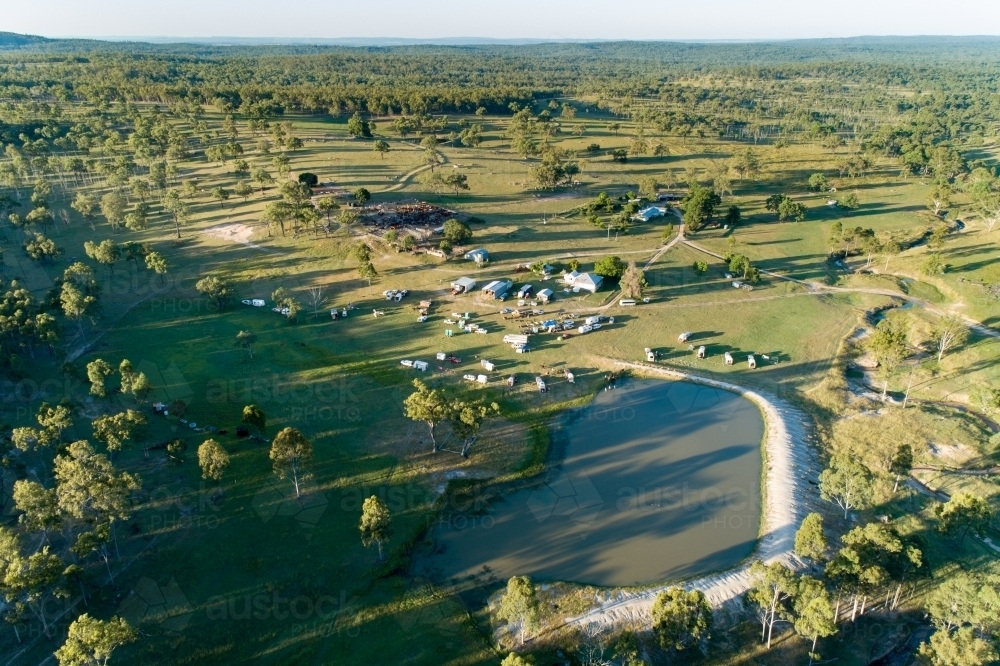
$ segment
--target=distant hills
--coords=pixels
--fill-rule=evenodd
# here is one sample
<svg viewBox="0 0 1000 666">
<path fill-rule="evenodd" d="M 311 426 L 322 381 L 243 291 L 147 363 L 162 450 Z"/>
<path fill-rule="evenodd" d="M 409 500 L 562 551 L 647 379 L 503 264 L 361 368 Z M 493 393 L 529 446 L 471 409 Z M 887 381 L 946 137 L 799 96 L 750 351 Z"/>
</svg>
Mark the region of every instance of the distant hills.
<svg viewBox="0 0 1000 666">
<path fill-rule="evenodd" d="M 143 42 L 153 44 L 189 44 L 223 46 L 227 45 L 244 46 L 294 46 L 298 45 L 364 47 L 416 46 L 422 45 L 441 46 L 516 45 L 552 43 L 596 43 L 610 40 L 547 39 L 533 38 L 511 39 L 501 39 L 477 37 L 454 37 L 419 39 L 413 38 L 378 37 L 368 38 L 359 37 L 329 38 L 242 37 L 232 36 L 186 37 L 140 37 L 123 36 L 102 38 L 108 41 Z"/>
<path fill-rule="evenodd" d="M 0 48 L 14 48 L 43 43 L 51 41 L 47 38 L 31 35 L 24 35 L 16 33 L 6 32 L 0 32 Z"/>
<path fill-rule="evenodd" d="M 204 53 L 223 53 L 228 49 L 248 51 L 257 48 L 273 51 L 283 49 L 292 52 L 312 52 L 342 48 L 454 47 L 484 48 L 535 47 L 550 45 L 554 48 L 575 46 L 613 50 L 651 47 L 669 50 L 710 47 L 732 47 L 747 46 L 762 53 L 775 49 L 797 48 L 806 50 L 857 54 L 871 49 L 910 52 L 923 49 L 938 50 L 952 46 L 975 50 L 979 56 L 1000 56 L 1000 36 L 861 36 L 845 38 L 824 38 L 793 40 L 622 40 L 576 39 L 449 37 L 426 39 L 387 37 L 301 38 L 287 37 L 249 37 L 227 36 L 192 37 L 168 36 L 113 36 L 97 38 L 51 38 L 0 31 L 0 51 L 22 50 L 61 51 L 119 51 L 124 49 L 155 52 L 192 50 Z"/>
</svg>

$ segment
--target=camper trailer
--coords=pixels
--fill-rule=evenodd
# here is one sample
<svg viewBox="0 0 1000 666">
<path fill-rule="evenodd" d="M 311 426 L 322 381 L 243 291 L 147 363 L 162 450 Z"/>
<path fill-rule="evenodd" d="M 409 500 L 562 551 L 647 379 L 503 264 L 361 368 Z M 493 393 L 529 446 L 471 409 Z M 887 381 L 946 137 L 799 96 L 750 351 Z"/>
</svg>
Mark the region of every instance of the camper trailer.
<svg viewBox="0 0 1000 666">
<path fill-rule="evenodd" d="M 700 346 L 697 351 L 697 356 L 700 360 L 706 358 L 706 347 L 704 346 Z"/>
<path fill-rule="evenodd" d="M 734 364 L 734 360 L 732 355 L 731 353 L 727 351 L 724 355 L 725 364 L 730 366 Z"/>
<path fill-rule="evenodd" d="M 656 358 L 655 352 L 650 348 L 645 348 L 645 352 L 647 361 L 651 362 L 655 362 Z"/>
<path fill-rule="evenodd" d="M 756 360 L 754 356 L 755 355 L 748 355 L 748 365 L 750 369 L 755 369 L 756 367 Z"/>
<path fill-rule="evenodd" d="M 485 370 L 489 372 L 493 372 L 495 368 L 495 364 L 487 360 L 481 360 L 481 365 Z"/>
</svg>

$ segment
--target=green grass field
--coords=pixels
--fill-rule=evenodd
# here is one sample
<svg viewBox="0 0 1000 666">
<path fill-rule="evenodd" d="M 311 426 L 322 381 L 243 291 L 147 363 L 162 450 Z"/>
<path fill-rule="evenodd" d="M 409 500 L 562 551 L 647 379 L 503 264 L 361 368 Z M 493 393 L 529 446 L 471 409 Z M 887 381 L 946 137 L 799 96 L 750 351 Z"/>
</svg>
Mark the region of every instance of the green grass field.
<svg viewBox="0 0 1000 666">
<path fill-rule="evenodd" d="M 92 416 L 136 405 L 120 396 L 107 402 L 86 397 L 85 364 L 98 357 L 116 365 L 125 357 L 152 379 L 157 400 L 186 400 L 184 417 L 151 415 L 146 440 L 119 456 L 116 463 L 143 476 L 143 487 L 112 587 L 97 590 L 90 607 L 105 616 L 124 608 L 139 620 L 147 639 L 121 651 L 121 664 L 144 659 L 165 663 L 337 663 L 482 664 L 498 662 L 482 601 L 497 584 L 486 576 L 454 589 L 408 575 L 409 557 L 452 494 L 442 494 L 451 479 L 512 478 L 538 460 L 538 439 L 554 410 L 598 392 L 609 359 L 642 360 L 645 346 L 657 349 L 667 364 L 793 395 L 803 401 L 831 372 L 844 339 L 865 322 L 865 313 L 894 301 L 864 288 L 895 289 L 995 327 L 999 309 L 976 284 L 995 261 L 1000 230 L 989 233 L 975 221 L 949 237 L 942 254 L 950 269 L 930 279 L 919 272 L 928 249 L 919 245 L 892 258 L 881 276 L 835 271 L 827 260 L 829 227 L 836 221 L 904 235 L 928 224 L 927 183 L 898 177 L 886 163 L 860 179 L 836 178 L 835 153 L 797 143 L 781 151 L 761 145 L 765 174 L 756 181 L 737 181 L 723 205 L 740 204 L 745 220 L 735 231 L 709 228 L 687 238 L 720 255 L 731 246 L 775 274 L 858 291 L 821 292 L 766 274 L 752 292 L 732 288 L 722 262 L 681 243 L 671 248 L 647 269 L 649 304 L 620 308 L 610 285 L 595 295 L 557 293 L 544 318 L 581 317 L 608 303 L 616 324 L 580 337 L 534 336 L 530 354 L 516 354 L 500 340 L 517 327 L 498 313 L 503 304 L 474 295 L 450 296 L 449 283 L 459 276 L 547 284 L 513 272 L 517 263 L 581 261 L 584 270 L 611 253 L 642 266 L 661 248 L 664 220 L 635 225 L 629 234 L 607 235 L 574 210 L 601 192 L 621 196 L 647 174 L 673 184 L 746 147 L 709 139 L 662 137 L 670 155 L 614 163 L 604 152 L 628 145 L 635 128 L 627 122 L 617 136 L 594 118 L 569 120 L 554 144 L 571 152 L 599 142 L 601 156 L 580 158 L 579 186 L 550 193 L 531 190 L 528 161 L 514 155 L 502 135 L 506 120 L 487 116 L 481 148 L 439 147 L 446 162 L 436 168 L 467 173 L 470 191 L 457 195 L 428 192 L 418 177 L 424 155 L 415 142 L 385 132 L 392 150 L 382 159 L 368 142 L 347 137 L 344 122 L 291 117 L 305 148 L 289 154 L 293 174 L 309 171 L 347 191 L 366 186 L 376 203 L 420 199 L 481 218 L 470 245 L 488 247 L 493 259 L 487 266 L 395 251 L 377 237 L 362 238 L 360 230 L 281 235 L 260 221 L 264 206 L 278 197 L 277 188 L 220 205 L 209 197 L 209 186 L 237 184 L 228 167 L 198 161 L 185 164 L 181 176 L 202 186 L 179 240 L 159 208 L 148 231 L 115 233 L 101 221 L 95 230 L 71 210 L 69 225 L 58 223 L 51 236 L 66 252 L 50 264 L 34 264 L 21 252 L 19 231 L 7 229 L 3 245 L 6 274 L 42 296 L 71 261 L 84 258 L 84 240 L 141 240 L 164 254 L 171 267 L 164 281 L 122 260 L 112 276 L 102 269 L 104 315 L 67 349 L 83 351 L 68 368 L 41 350 L 29 365 L 27 378 L 3 405 L 3 419 L 12 426 L 28 425 L 40 402 L 69 397 Z M 435 385 L 476 392 L 502 402 L 505 417 L 488 426 L 466 460 L 448 451 L 431 455 L 426 426 L 405 419 L 402 403 L 417 376 Z M 978 335 L 921 372 L 914 398 L 966 404 L 971 387 L 1000 380 L 1000 340 Z M 289 483 L 275 479 L 264 444 L 234 437 L 241 409 L 254 402 L 268 414 L 267 437 L 286 426 L 297 426 L 316 446 L 306 501 L 296 501 Z M 360 500 L 373 493 L 387 498 L 396 527 L 383 564 L 359 539 Z M 201 480 L 195 453 L 209 425 L 229 432 L 216 437 L 234 457 L 221 485 Z M 824 205 L 828 195 L 806 192 L 808 174 L 821 171 L 862 201 L 859 210 L 843 216 Z M 295 324 L 270 311 L 271 292 L 285 286 L 305 305 L 310 287 L 325 289 L 317 316 L 307 304 Z M 206 274 L 224 275 L 235 283 L 237 300 L 220 312 L 193 285 Z M 804 222 L 777 222 L 762 201 L 776 191 L 790 194 L 810 209 Z M 42 661 L 54 646 L 35 634 L 19 644 L 11 629 L 0 628 L 1 651 Z M 350 248 L 362 239 L 372 243 L 378 277 L 371 286 L 358 277 Z M 469 313 L 489 334 L 444 335 L 451 312 Z M 225 223 L 252 227 L 252 247 L 204 233 Z M 918 307 L 911 312 L 915 347 L 925 343 L 935 317 Z M 553 376 L 547 396 L 533 390 L 536 373 L 572 370 L 575 385 Z M 468 383 L 461 375 L 479 372 L 480 358 L 497 363 L 487 388 Z M 142 450 L 176 438 L 188 442 L 183 462 L 170 461 L 162 449 Z M 234 342 L 241 329 L 258 335 L 252 361 Z M 681 331 L 694 332 L 690 342 L 709 348 L 704 361 L 676 339 Z M 418 324 L 415 304 L 424 298 L 434 302 L 429 321 Z M 390 288 L 411 290 L 401 303 L 387 303 L 380 294 Z M 400 366 L 402 358 L 430 361 L 427 375 Z M 775 359 L 750 372 L 744 360 L 750 352 Z M 346 319 L 330 321 L 329 307 L 355 306 Z M 500 379 L 515 372 L 521 379 L 515 391 L 502 391 Z M 459 366 L 433 361 L 437 351 L 462 357 Z M 88 421 L 78 417 L 73 436 L 90 437 Z M 837 654 L 844 663 L 865 663 L 846 648 Z M 250 164 L 269 165 L 271 157 L 248 152 Z M 268 299 L 266 309 L 241 305 L 248 298 Z M 703 276 L 691 267 L 701 258 L 710 264 Z M 205 122 L 217 127 L 223 116 L 208 111 Z M 890 388 L 900 391 L 907 378 L 899 373 Z M 726 350 L 738 359 L 730 368 L 721 359 Z M 789 639 L 799 659 L 804 646 Z"/>
</svg>

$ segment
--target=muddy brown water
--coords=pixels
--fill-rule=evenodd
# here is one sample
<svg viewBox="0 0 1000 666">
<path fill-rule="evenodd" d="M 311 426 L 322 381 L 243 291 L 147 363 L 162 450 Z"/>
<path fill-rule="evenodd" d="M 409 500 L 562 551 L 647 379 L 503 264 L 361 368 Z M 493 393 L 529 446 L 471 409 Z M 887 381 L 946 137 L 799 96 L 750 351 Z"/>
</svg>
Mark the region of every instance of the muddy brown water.
<svg viewBox="0 0 1000 666">
<path fill-rule="evenodd" d="M 502 581 L 513 575 L 528 575 L 538 580 L 563 580 L 605 586 L 646 584 L 699 575 L 733 566 L 751 554 L 758 538 L 761 515 L 761 444 L 764 432 L 763 416 L 752 402 L 731 392 L 682 381 L 639 380 L 620 383 L 616 389 L 600 393 L 590 406 L 568 415 L 554 440 L 561 460 L 539 484 L 515 492 L 474 512 L 444 516 L 433 530 L 434 553 L 424 565 L 428 574 L 442 581 L 490 572 Z"/>
</svg>

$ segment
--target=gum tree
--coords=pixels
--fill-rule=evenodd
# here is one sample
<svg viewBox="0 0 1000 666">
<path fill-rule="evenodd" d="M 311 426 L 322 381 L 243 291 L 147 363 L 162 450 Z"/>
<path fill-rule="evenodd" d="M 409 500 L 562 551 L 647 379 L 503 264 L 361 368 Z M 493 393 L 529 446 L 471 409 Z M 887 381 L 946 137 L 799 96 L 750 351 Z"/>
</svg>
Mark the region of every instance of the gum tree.
<svg viewBox="0 0 1000 666">
<path fill-rule="evenodd" d="M 274 473 L 281 479 L 291 478 L 297 498 L 301 498 L 301 484 L 311 462 L 313 454 L 313 446 L 298 429 L 286 427 L 277 434 L 272 443 L 269 455 L 272 462 Z"/>
<path fill-rule="evenodd" d="M 383 546 L 391 537 L 393 532 L 391 514 L 386 504 L 378 497 L 374 495 L 364 500 L 359 528 L 361 533 L 362 542 L 365 547 L 369 547 L 373 544 L 377 545 L 379 562 L 383 561 Z"/>
</svg>

